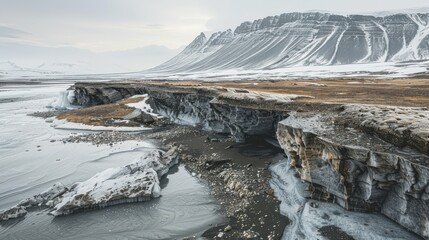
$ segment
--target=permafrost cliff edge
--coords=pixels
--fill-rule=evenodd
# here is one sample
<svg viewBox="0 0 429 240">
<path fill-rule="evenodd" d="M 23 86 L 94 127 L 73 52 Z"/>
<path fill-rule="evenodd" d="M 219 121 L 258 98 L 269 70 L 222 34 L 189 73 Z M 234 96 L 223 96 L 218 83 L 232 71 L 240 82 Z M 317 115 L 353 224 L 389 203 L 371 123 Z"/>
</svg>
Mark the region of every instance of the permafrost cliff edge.
<svg viewBox="0 0 429 240">
<path fill-rule="evenodd" d="M 149 94 L 154 108 L 161 114 L 178 123 L 197 126 L 210 131 L 232 135 L 238 141 L 243 141 L 250 135 L 264 135 L 276 138 L 300 178 L 310 183 L 311 199 L 334 202 L 346 209 L 363 212 L 379 212 L 411 231 L 425 238 L 429 238 L 429 119 L 429 108 L 416 108 L 324 103 L 305 103 L 292 100 L 303 96 L 249 92 L 245 90 L 194 86 L 182 87 L 178 86 L 129 82 L 131 83 L 78 83 L 73 88 L 75 92 L 74 104 L 86 106 L 110 103 L 137 94 Z"/>
</svg>

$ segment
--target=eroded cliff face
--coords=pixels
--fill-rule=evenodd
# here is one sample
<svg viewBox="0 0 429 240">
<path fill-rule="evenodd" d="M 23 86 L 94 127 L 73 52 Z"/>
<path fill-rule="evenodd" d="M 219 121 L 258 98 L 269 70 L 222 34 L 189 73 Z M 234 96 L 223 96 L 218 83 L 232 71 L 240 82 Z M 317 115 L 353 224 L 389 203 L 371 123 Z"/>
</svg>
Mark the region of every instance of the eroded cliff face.
<svg viewBox="0 0 429 240">
<path fill-rule="evenodd" d="M 232 105 L 222 102 L 216 97 L 202 94 L 176 93 L 162 92 L 149 90 L 150 95 L 154 101 L 153 104 L 158 112 L 176 123 L 197 126 L 201 127 L 205 130 L 233 136 L 237 142 L 241 142 L 245 140 L 247 135 L 273 135 L 275 131 L 278 122 L 286 117 L 286 114 L 280 112 L 267 110 L 250 108 Z"/>
<path fill-rule="evenodd" d="M 428 216 L 429 204 L 428 200 L 429 180 L 428 156 L 408 147 L 400 149 L 372 135 L 354 129 L 340 127 L 332 124 L 332 117 L 309 114 L 292 113 L 290 117 L 279 123 L 276 137 L 302 179 L 312 184 L 312 198 L 332 201 L 349 210 L 366 212 L 379 211 L 408 229 L 427 238 L 429 227 Z"/>
<path fill-rule="evenodd" d="M 285 96 L 267 95 L 235 89 L 184 88 L 146 84 L 147 85 L 75 85 L 75 104 L 86 105 L 109 103 L 136 94 L 149 94 L 154 108 L 161 114 L 177 123 L 197 126 L 210 131 L 230 135 L 238 141 L 244 141 L 249 135 L 264 135 L 275 136 L 301 179 L 309 183 L 311 199 L 334 202 L 346 209 L 363 212 L 380 212 L 401 225 L 423 237 L 429 238 L 429 160 L 427 148 L 429 142 L 427 124 L 429 111 L 425 108 L 399 108 L 333 104 L 298 104 L 292 100 L 298 96 Z"/>
<path fill-rule="evenodd" d="M 137 94 L 149 94 L 152 100 L 151 105 L 158 113 L 168 118 L 175 123 L 196 126 L 200 127 L 205 130 L 232 136 L 238 142 L 244 141 L 247 135 L 263 135 L 274 136 L 278 122 L 288 116 L 284 112 L 259 108 L 250 107 L 246 105 L 241 106 L 230 104 L 230 101 L 240 101 L 240 99 L 233 99 L 230 94 L 234 95 L 247 94 L 246 92 L 234 92 L 234 89 L 221 89 L 225 94 L 216 94 L 217 89 L 182 89 L 154 86 L 139 86 L 141 87 L 129 86 L 123 87 L 119 86 L 99 87 L 95 86 L 89 87 L 81 87 L 75 86 L 75 100 L 74 104 L 88 106 L 115 102 L 121 99 Z M 242 99 L 244 103 L 255 104 L 255 98 Z M 280 102 L 290 101 L 290 98 L 285 98 L 277 100 Z M 257 94 L 253 97 L 262 98 L 266 96 Z M 271 103 L 275 102 L 277 99 L 271 99 Z"/>
</svg>

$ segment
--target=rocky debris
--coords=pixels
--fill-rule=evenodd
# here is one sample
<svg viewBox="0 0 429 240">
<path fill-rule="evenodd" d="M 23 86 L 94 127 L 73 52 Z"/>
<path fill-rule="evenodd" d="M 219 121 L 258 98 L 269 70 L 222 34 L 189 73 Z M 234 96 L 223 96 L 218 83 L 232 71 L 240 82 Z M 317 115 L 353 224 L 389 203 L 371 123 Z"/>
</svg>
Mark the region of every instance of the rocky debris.
<svg viewBox="0 0 429 240">
<path fill-rule="evenodd" d="M 106 170 L 85 181 L 76 183 L 67 188 L 60 184 L 56 184 L 46 191 L 22 201 L 16 206 L 1 212 L 3 220 L 19 217 L 25 215 L 27 209 L 34 206 L 47 207 L 50 209 L 50 214 L 56 216 L 69 214 L 86 209 L 94 209 L 127 202 L 147 201 L 160 196 L 160 191 L 159 178 L 167 173 L 170 167 L 178 163 L 179 159 L 177 147 L 172 147 L 166 152 L 155 150 L 144 155 L 135 162 L 122 167 L 106 169 Z"/>
<path fill-rule="evenodd" d="M 245 199 L 246 199 L 256 194 L 255 192 L 252 192 L 252 187 L 251 187 L 244 183 L 241 179 L 245 179 L 243 177 L 243 172 L 240 172 L 232 170 L 225 170 L 218 174 L 218 177 L 222 179 L 225 184 L 225 185 L 229 190 L 237 193 L 240 198 Z"/>
<path fill-rule="evenodd" d="M 281 236 L 285 222 L 278 209 L 279 203 L 275 197 L 266 193 L 269 188 L 270 172 L 259 167 L 247 168 L 247 163 L 238 162 L 236 158 L 228 158 L 228 154 L 224 156 L 226 146 L 231 146 L 231 142 L 205 142 L 206 134 L 197 130 L 184 126 L 177 126 L 171 129 L 151 134 L 150 137 L 154 137 L 160 139 L 166 143 L 181 142 L 178 146 L 179 152 L 186 168 L 194 177 L 207 181 L 212 194 L 218 201 L 222 205 L 226 215 L 230 220 L 227 225 L 215 226 L 204 233 L 202 237 L 213 238 L 218 238 L 218 234 L 223 232 L 222 239 L 242 239 L 242 229 L 251 229 L 259 234 L 258 239 L 264 239 L 269 235 L 275 236 L 272 239 L 277 239 Z M 212 163 L 215 162 L 221 162 L 225 163 L 214 167 L 206 168 L 206 163 Z M 240 147 L 236 145 L 228 149 L 231 151 L 239 151 Z M 196 152 L 194 149 L 194 143 L 200 146 Z M 187 141 L 191 138 L 191 142 Z"/>
<path fill-rule="evenodd" d="M 104 144 L 108 145 L 112 145 L 116 143 L 133 140 L 147 140 L 147 137 L 141 134 L 123 132 L 113 131 L 107 131 L 103 132 L 89 134 L 85 134 L 73 135 L 62 140 L 63 143 L 81 143 L 79 142 L 91 143 L 95 145 L 100 145 Z"/>
<path fill-rule="evenodd" d="M 30 116 L 37 117 L 45 119 L 47 119 L 55 117 L 56 115 L 64 112 L 68 110 L 51 110 L 49 111 L 38 111 L 27 115 Z"/>
<path fill-rule="evenodd" d="M 224 232 L 227 232 L 232 230 L 232 227 L 229 225 L 224 228 Z"/>
<path fill-rule="evenodd" d="M 219 160 L 208 160 L 205 162 L 205 166 L 207 170 L 211 170 L 218 167 L 222 166 L 227 168 L 230 167 L 230 162 L 231 164 L 232 159 L 221 159 Z"/>
<path fill-rule="evenodd" d="M 75 134 L 61 140 L 64 144 L 69 143 L 80 143 L 82 142 L 87 143 L 91 143 L 98 146 L 103 144 L 110 145 L 120 143 L 126 141 L 146 141 L 152 137 L 150 136 L 156 136 L 157 128 L 156 128 L 151 131 L 152 133 L 145 132 L 145 134 L 138 133 L 134 132 L 108 131 L 86 134 Z M 167 124 L 163 126 L 168 126 Z"/>
<path fill-rule="evenodd" d="M 259 237 L 259 234 L 251 230 L 245 230 L 244 232 L 243 230 L 242 236 L 243 238 L 248 239 L 254 239 Z"/>
</svg>

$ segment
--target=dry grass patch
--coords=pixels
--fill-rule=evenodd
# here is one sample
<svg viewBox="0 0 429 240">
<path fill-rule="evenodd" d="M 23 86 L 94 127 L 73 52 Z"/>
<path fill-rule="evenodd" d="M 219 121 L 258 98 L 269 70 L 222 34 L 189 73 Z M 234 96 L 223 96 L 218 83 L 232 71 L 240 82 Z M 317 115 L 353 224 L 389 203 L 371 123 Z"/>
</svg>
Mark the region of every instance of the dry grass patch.
<svg viewBox="0 0 429 240">
<path fill-rule="evenodd" d="M 57 115 L 57 119 L 63 119 L 71 122 L 80 123 L 88 125 L 101 126 L 110 126 L 109 121 L 116 120 L 121 120 L 125 116 L 130 113 L 136 110 L 123 104 L 106 104 L 104 105 L 95 106 L 73 110 Z M 136 123 L 131 122 L 125 126 L 140 126 Z"/>
<path fill-rule="evenodd" d="M 128 123 L 124 122 L 118 123 L 113 123 L 114 120 L 122 120 L 124 116 L 128 115 L 136 109 L 125 105 L 131 103 L 136 103 L 145 100 L 145 97 L 131 97 L 118 101 L 117 103 L 100 105 L 96 106 L 82 108 L 73 110 L 59 114 L 56 117 L 60 119 L 66 120 L 71 122 L 97 126 L 126 126 L 133 127 L 140 126 L 140 123 L 129 121 Z"/>
</svg>

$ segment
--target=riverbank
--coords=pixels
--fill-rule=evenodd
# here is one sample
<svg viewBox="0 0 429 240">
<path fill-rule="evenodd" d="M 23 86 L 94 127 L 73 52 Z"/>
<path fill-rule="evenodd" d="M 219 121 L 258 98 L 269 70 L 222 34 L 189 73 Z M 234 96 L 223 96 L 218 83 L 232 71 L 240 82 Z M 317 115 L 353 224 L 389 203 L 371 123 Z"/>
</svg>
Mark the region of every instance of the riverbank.
<svg viewBox="0 0 429 240">
<path fill-rule="evenodd" d="M 412 94 L 405 90 L 401 96 L 401 88 L 423 88 L 428 86 L 416 79 L 409 87 L 403 80 L 382 83 L 353 82 L 329 84 L 320 82 L 306 83 L 306 91 L 296 92 L 295 85 L 285 86 L 280 82 L 272 82 L 269 89 L 261 88 L 260 82 L 248 82 L 232 83 L 243 87 L 230 89 L 231 82 L 213 83 L 187 82 L 121 82 L 76 84 L 74 88 L 75 98 L 74 103 L 87 106 L 111 103 L 134 95 L 147 94 L 151 99 L 151 105 L 157 112 L 173 122 L 183 125 L 190 125 L 206 131 L 215 136 L 216 142 L 227 138 L 237 143 L 245 144 L 255 138 L 264 139 L 275 139 L 271 143 L 279 142 L 279 148 L 286 153 L 297 176 L 308 185 L 308 198 L 324 202 L 333 202 L 346 209 L 359 212 L 381 213 L 408 229 L 424 237 L 427 227 L 425 210 L 416 212 L 415 209 L 427 209 L 428 205 L 425 187 L 428 183 L 429 170 L 428 165 L 429 139 L 427 125 L 429 116 L 427 107 L 422 107 L 427 101 L 424 94 L 420 97 L 411 98 Z M 229 190 L 240 197 L 254 193 L 237 180 L 243 178 L 240 174 L 242 166 L 237 169 L 228 169 L 231 161 L 225 158 L 217 158 L 211 159 L 203 154 L 206 150 L 203 144 L 194 149 L 196 155 L 183 156 L 186 161 L 198 163 L 193 165 L 189 164 L 191 170 L 206 167 L 220 170 L 210 171 L 218 178 L 223 178 Z M 375 89 L 374 94 L 379 97 L 371 99 L 372 94 L 336 94 L 349 104 L 338 103 L 332 95 L 338 85 L 349 86 L 350 93 L 359 88 L 354 86 L 360 84 L 363 89 Z M 324 234 L 331 232 L 338 228 L 340 232 L 348 232 L 358 239 L 364 237 L 340 225 L 321 228 Z M 386 100 L 395 98 L 400 101 L 391 101 L 390 105 L 400 102 L 399 106 L 384 106 L 367 105 L 370 101 L 374 104 L 389 104 Z M 258 173 L 268 166 L 260 166 L 255 175 L 249 174 L 249 181 L 258 181 Z M 182 135 L 175 141 L 186 142 L 191 137 Z M 388 236 L 374 231 L 370 237 Z M 234 226 L 226 226 L 221 233 L 225 232 Z M 260 188 L 269 195 L 272 190 Z M 262 233 L 269 237 L 273 231 Z M 227 152 L 229 146 L 224 146 L 223 152 Z M 259 202 L 264 203 L 268 200 L 260 198 Z"/>
</svg>

